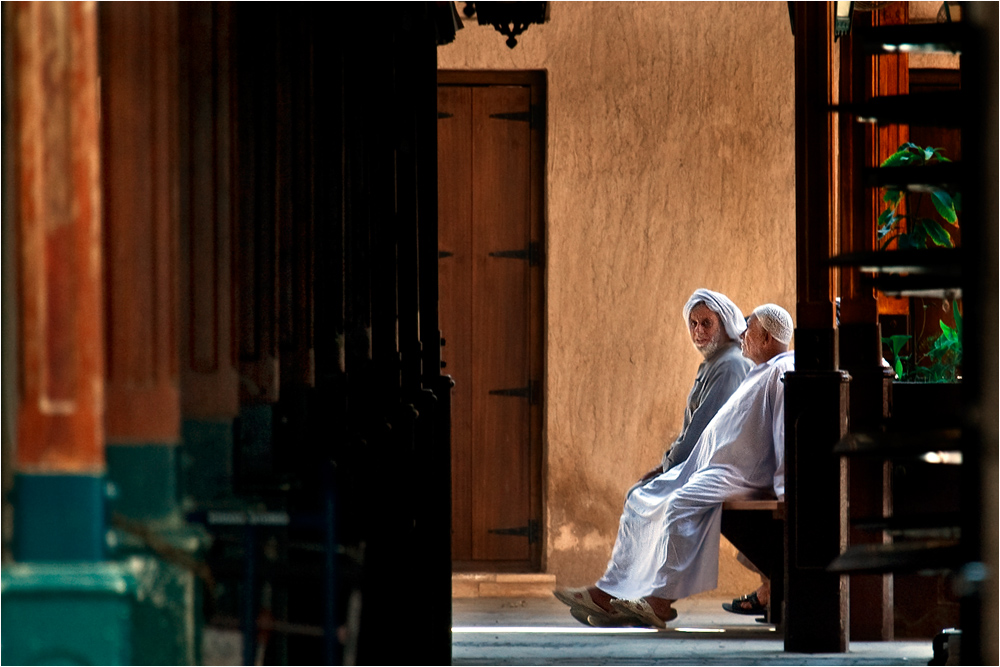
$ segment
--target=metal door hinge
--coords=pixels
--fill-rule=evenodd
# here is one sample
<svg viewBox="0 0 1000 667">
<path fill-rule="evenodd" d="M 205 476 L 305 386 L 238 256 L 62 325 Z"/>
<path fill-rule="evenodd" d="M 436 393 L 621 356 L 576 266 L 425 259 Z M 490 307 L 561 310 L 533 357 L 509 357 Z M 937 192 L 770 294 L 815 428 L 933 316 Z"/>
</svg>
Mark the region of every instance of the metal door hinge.
<svg viewBox="0 0 1000 667">
<path fill-rule="evenodd" d="M 488 391 L 490 395 L 528 398 L 530 405 L 539 405 L 541 396 L 539 389 L 539 382 L 532 379 L 526 387 L 507 389 L 497 389 Z"/>
<path fill-rule="evenodd" d="M 489 257 L 517 259 L 527 259 L 530 267 L 541 266 L 543 259 L 543 254 L 539 242 L 535 241 L 530 241 L 526 249 L 514 250 L 508 250 L 494 251 L 489 253 Z"/>
<path fill-rule="evenodd" d="M 535 129 L 539 127 L 542 121 L 542 110 L 540 105 L 535 104 L 530 106 L 528 111 L 499 113 L 490 114 L 490 118 L 513 121 L 524 122 L 528 122 L 530 129 Z"/>
<path fill-rule="evenodd" d="M 509 528 L 489 529 L 488 533 L 501 535 L 527 537 L 529 544 L 537 544 L 540 540 L 540 523 L 536 520 L 532 519 L 528 521 L 528 525 L 514 528 Z"/>
</svg>

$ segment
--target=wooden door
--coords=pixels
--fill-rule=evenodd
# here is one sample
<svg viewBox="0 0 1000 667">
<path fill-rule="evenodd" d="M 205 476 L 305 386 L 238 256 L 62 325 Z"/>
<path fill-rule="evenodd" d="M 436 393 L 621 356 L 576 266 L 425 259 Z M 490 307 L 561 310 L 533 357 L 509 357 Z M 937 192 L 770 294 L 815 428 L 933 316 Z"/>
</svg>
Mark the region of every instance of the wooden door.
<svg viewBox="0 0 1000 667">
<path fill-rule="evenodd" d="M 531 570 L 540 568 L 541 541 L 540 518 L 542 293 L 541 174 L 539 103 L 541 92 L 537 74 L 517 86 L 494 80 L 494 85 L 469 85 L 468 81 L 448 84 L 443 72 L 439 87 L 439 234 L 440 322 L 445 344 L 442 354 L 446 372 L 455 379 L 452 410 L 452 556 L 455 569 Z"/>
</svg>

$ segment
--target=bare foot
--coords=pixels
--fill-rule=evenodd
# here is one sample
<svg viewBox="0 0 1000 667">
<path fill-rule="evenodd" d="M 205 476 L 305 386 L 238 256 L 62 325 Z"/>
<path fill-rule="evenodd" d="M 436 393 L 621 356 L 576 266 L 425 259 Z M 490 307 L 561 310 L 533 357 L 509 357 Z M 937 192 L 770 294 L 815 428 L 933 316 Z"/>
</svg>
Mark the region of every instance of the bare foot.
<svg viewBox="0 0 1000 667">
<path fill-rule="evenodd" d="M 610 614 L 616 613 L 611 603 L 612 595 L 594 586 L 584 588 L 558 588 L 552 592 L 558 600 L 572 607 L 576 606 L 592 610 L 596 607 L 605 613 Z"/>
<path fill-rule="evenodd" d="M 673 620 L 676 616 L 676 612 L 672 607 L 673 600 L 666 599 L 650 596 L 643 598 L 650 606 L 658 617 L 665 621 Z"/>
<path fill-rule="evenodd" d="M 770 596 L 770 582 L 765 582 L 756 590 L 757 598 L 761 605 L 766 606 L 769 604 Z"/>
<path fill-rule="evenodd" d="M 588 588 L 588 592 L 589 592 L 593 601 L 600 607 L 611 614 L 617 613 L 610 603 L 613 596 L 594 586 Z"/>
</svg>

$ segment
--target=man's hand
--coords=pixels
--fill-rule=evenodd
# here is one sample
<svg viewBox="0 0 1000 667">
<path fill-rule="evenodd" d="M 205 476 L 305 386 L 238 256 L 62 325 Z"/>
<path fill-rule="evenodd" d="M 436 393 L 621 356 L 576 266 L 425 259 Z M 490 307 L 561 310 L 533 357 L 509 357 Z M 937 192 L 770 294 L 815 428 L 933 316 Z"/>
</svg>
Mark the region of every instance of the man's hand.
<svg viewBox="0 0 1000 667">
<path fill-rule="evenodd" d="M 644 483 L 658 476 L 663 473 L 662 467 L 658 465 L 646 473 L 639 479 L 639 483 Z"/>
</svg>

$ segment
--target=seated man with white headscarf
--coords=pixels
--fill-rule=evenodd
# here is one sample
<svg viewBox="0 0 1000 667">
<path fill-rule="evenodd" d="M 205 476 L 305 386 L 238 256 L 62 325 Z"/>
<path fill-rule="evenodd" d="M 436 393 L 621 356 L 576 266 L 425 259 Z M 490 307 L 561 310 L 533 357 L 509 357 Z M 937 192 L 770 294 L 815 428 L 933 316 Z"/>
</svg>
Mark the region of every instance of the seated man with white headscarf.
<svg viewBox="0 0 1000 667">
<path fill-rule="evenodd" d="M 686 461 L 634 488 L 627 498 L 613 552 L 605 574 L 592 587 L 556 590 L 556 597 L 570 606 L 574 617 L 594 625 L 639 624 L 661 627 L 677 616 L 671 602 L 716 587 L 722 502 L 731 499 L 784 496 L 784 373 L 793 369 L 794 354 L 787 349 L 794 329 L 790 315 L 781 307 L 768 303 L 754 310 L 741 337 L 743 355 L 757 364 L 704 429 Z"/>
<path fill-rule="evenodd" d="M 705 360 L 699 365 L 687 402 L 681 432 L 664 454 L 660 464 L 644 475 L 640 485 L 686 460 L 705 427 L 746 376 L 753 364 L 741 354 L 740 337 L 747 327 L 742 312 L 726 295 L 706 289 L 698 289 L 690 297 L 682 312 L 694 346 Z"/>
</svg>

